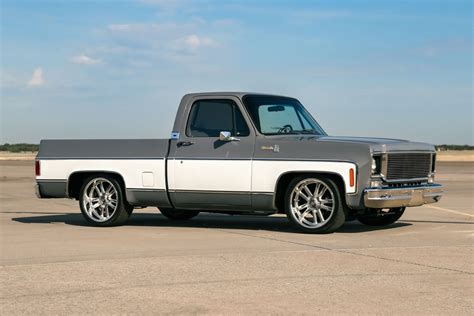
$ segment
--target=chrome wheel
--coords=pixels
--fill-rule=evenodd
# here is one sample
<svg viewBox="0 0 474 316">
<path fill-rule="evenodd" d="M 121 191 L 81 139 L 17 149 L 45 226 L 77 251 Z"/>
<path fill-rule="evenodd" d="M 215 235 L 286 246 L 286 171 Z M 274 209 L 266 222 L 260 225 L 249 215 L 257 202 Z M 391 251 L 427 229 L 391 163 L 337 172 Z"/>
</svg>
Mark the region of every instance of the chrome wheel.
<svg viewBox="0 0 474 316">
<path fill-rule="evenodd" d="M 290 196 L 290 207 L 295 219 L 301 226 L 312 229 L 324 226 L 332 217 L 335 212 L 334 194 L 329 186 L 321 180 L 312 178 L 307 178 L 297 183 L 297 184 L 293 189 Z"/>
<path fill-rule="evenodd" d="M 102 178 L 96 178 L 88 182 L 83 192 L 83 208 L 89 218 L 95 222 L 101 223 L 110 220 L 116 212 L 118 205 L 118 196 L 117 189 L 108 179 Z"/>
</svg>

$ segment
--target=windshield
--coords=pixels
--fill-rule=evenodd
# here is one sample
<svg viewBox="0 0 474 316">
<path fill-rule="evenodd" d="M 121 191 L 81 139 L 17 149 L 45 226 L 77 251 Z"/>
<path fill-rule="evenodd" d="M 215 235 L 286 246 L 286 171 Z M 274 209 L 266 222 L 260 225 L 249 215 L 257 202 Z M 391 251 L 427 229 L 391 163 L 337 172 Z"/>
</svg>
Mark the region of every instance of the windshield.
<svg viewBox="0 0 474 316">
<path fill-rule="evenodd" d="M 306 110 L 298 100 L 292 98 L 275 96 L 253 95 L 246 95 L 243 99 L 245 106 L 256 126 L 259 132 L 265 135 L 298 134 L 327 135 L 324 131 Z"/>
</svg>

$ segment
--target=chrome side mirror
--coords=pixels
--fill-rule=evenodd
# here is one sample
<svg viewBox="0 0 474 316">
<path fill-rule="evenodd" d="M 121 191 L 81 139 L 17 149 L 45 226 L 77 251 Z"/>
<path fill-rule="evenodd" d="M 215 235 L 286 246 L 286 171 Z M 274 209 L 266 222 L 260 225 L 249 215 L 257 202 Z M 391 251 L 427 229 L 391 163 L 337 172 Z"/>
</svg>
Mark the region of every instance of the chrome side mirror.
<svg viewBox="0 0 474 316">
<path fill-rule="evenodd" d="M 227 131 L 221 131 L 219 136 L 219 140 L 225 142 L 234 141 L 238 141 L 241 140 L 235 137 L 231 136 L 231 132 Z"/>
</svg>

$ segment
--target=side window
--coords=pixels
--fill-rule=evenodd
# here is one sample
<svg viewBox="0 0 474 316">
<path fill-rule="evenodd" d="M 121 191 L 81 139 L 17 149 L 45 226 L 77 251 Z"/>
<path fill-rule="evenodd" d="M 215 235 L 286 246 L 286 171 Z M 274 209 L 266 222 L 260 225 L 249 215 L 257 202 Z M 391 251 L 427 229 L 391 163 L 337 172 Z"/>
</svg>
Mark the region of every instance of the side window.
<svg viewBox="0 0 474 316">
<path fill-rule="evenodd" d="M 186 135 L 190 137 L 219 137 L 219 133 L 222 131 L 230 131 L 233 136 L 249 136 L 249 130 L 247 124 L 244 119 L 242 114 L 234 102 L 227 100 L 201 100 L 195 102 L 192 106 L 190 113 L 186 130 Z"/>
</svg>

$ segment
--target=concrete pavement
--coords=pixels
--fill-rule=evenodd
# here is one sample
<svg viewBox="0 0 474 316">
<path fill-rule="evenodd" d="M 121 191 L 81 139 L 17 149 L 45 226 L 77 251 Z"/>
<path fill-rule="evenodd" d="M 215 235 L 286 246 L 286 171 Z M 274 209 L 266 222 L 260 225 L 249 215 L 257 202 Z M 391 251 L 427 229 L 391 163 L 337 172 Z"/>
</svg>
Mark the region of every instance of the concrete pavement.
<svg viewBox="0 0 474 316">
<path fill-rule="evenodd" d="M 472 249 L 474 233 L 474 163 L 439 163 L 437 181 L 446 185 L 446 195 L 439 204 L 408 209 L 400 221 L 384 229 L 374 229 L 355 222 L 346 223 L 337 233 L 326 235 L 308 235 L 296 233 L 283 216 L 260 217 L 202 214 L 190 221 L 179 223 L 169 221 L 152 208 L 135 211 L 128 225 L 114 228 L 96 228 L 88 226 L 82 218 L 76 200 L 37 200 L 33 191 L 33 164 L 29 161 L 0 161 L 0 224 L 1 232 L 0 305 L 2 314 L 99 313 L 248 314 L 327 313 L 354 314 L 380 313 L 429 314 L 472 314 L 474 310 L 474 258 Z"/>
</svg>

